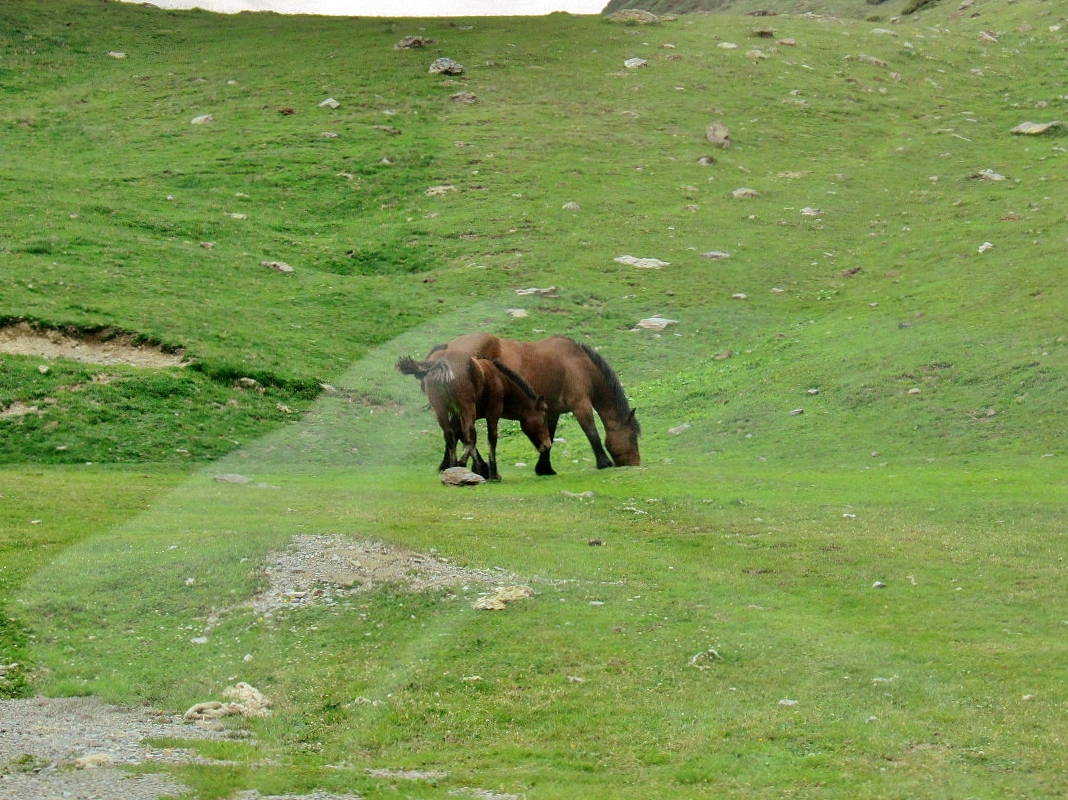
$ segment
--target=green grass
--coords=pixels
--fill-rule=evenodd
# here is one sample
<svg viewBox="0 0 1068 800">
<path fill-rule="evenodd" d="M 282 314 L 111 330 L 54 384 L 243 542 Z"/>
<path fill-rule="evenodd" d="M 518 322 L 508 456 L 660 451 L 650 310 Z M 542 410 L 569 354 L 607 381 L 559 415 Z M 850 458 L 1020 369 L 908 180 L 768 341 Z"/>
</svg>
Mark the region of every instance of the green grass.
<svg viewBox="0 0 1068 800">
<path fill-rule="evenodd" d="M 387 21 L 167 12 L 113 3 L 20 1 L 0 9 L 0 213 L 0 318 L 68 329 L 123 331 L 187 354 L 194 367 L 153 371 L 2 355 L 0 408 L 18 402 L 43 412 L 0 421 L 0 664 L 21 664 L 0 681 L 0 695 L 86 694 L 180 711 L 244 679 L 275 700 L 273 716 L 247 723 L 255 743 L 193 745 L 233 764 L 174 768 L 198 798 L 324 790 L 433 798 L 468 786 L 536 798 L 1064 796 L 1063 470 L 1066 386 L 1064 134 L 1011 136 L 1016 123 L 1064 118 L 1065 98 L 1048 65 L 1063 61 L 1066 35 L 1046 2 L 986 2 L 978 19 L 935 5 L 875 35 L 872 22 L 776 17 L 769 24 L 795 47 L 749 36 L 755 20 L 732 13 L 633 29 L 590 18 Z M 415 382 L 393 371 L 394 360 L 476 328 L 527 339 L 560 332 L 596 344 L 620 375 L 643 424 L 643 469 L 596 471 L 578 425 L 564 419 L 554 454 L 557 478 L 534 477 L 529 443 L 509 424 L 500 442 L 502 484 L 448 492 L 435 479 L 442 440 Z M 473 589 L 412 595 L 391 589 L 260 619 L 244 604 L 262 583 L 262 560 L 303 532 L 376 538 L 447 557 L 460 565 L 513 572 L 539 593 L 497 614 L 472 610 Z M 448 778 L 413 783 L 367 775 L 367 767 L 448 771 Z M 452 82 L 425 71 L 438 54 L 464 62 L 468 75 Z M 733 148 L 718 151 L 702 138 L 713 119 L 730 126 Z M 439 42 L 423 52 L 393 51 L 395 40 L 414 30 Z M 661 271 L 632 269 L 612 260 L 623 253 L 670 261 Z M 632 328 L 656 313 L 679 321 L 660 335 Z M 555 298 L 517 297 L 515 288 L 558 286 Z M 228 471 L 251 477 L 250 486 L 214 482 Z M 264 259 L 293 264 L 289 276 L 262 268 Z M 972 178 L 987 167 L 1009 177 L 1002 183 Z M 462 88 L 480 96 L 475 106 L 450 100 Z M 650 66 L 629 72 L 622 61 L 638 54 Z M 693 668 L 689 659 L 712 648 L 720 655 Z M 889 19 L 903 4 L 872 7 Z"/>
</svg>

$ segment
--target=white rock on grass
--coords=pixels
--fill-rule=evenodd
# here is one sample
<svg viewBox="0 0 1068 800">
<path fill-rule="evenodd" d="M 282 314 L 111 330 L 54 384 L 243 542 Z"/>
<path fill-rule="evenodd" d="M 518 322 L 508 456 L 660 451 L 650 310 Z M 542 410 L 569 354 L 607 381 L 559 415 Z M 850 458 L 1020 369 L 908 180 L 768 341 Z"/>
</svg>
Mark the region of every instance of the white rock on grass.
<svg viewBox="0 0 1068 800">
<path fill-rule="evenodd" d="M 637 324 L 639 328 L 648 330 L 661 331 L 674 324 L 678 324 L 678 320 L 669 319 L 661 317 L 651 317 L 640 320 Z"/>
<path fill-rule="evenodd" d="M 665 266 L 669 266 L 670 262 L 660 260 L 656 258 L 640 258 L 629 255 L 622 255 L 614 259 L 615 262 L 644 269 L 659 269 Z"/>
</svg>

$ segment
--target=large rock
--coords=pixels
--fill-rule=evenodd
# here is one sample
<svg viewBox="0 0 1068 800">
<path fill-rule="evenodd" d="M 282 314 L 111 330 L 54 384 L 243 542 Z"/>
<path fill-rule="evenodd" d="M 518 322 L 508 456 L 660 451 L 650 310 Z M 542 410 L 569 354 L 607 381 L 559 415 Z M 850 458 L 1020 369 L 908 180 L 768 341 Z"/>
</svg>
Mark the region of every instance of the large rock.
<svg viewBox="0 0 1068 800">
<path fill-rule="evenodd" d="M 443 484 L 454 486 L 464 486 L 477 485 L 485 482 L 486 479 L 468 469 L 461 467 L 451 467 L 441 472 L 440 479 Z"/>
<path fill-rule="evenodd" d="M 438 58 L 430 64 L 429 71 L 432 74 L 459 75 L 463 75 L 465 71 L 464 67 L 453 59 L 447 58 Z"/>
</svg>

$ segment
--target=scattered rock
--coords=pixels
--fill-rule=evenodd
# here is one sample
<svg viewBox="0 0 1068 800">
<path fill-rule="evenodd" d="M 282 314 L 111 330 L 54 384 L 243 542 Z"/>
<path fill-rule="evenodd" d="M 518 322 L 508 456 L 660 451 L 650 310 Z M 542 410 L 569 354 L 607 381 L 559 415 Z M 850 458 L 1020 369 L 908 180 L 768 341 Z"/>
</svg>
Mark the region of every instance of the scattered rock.
<svg viewBox="0 0 1068 800">
<path fill-rule="evenodd" d="M 463 467 L 451 467 L 441 472 L 440 479 L 443 484 L 454 486 L 466 486 L 477 485 L 485 482 L 485 478 L 470 470 Z"/>
<path fill-rule="evenodd" d="M 624 66 L 628 69 L 636 69 L 646 67 L 648 64 L 647 60 L 637 57 L 629 58 L 624 61 Z"/>
<path fill-rule="evenodd" d="M 748 298 L 747 294 L 740 292 L 732 294 L 732 299 L 737 300 L 747 300 Z"/>
<path fill-rule="evenodd" d="M 662 261 L 655 258 L 639 258 L 629 255 L 623 255 L 614 259 L 615 262 L 644 269 L 659 269 L 665 266 L 669 266 L 671 262 Z"/>
<path fill-rule="evenodd" d="M 661 20 L 654 13 L 639 9 L 624 9 L 605 16 L 605 19 L 611 22 L 622 23 L 634 23 L 643 25 L 652 24 L 658 24 Z"/>
<path fill-rule="evenodd" d="M 864 54 L 861 54 L 856 56 L 847 56 L 842 60 L 853 60 L 862 62 L 870 65 L 884 68 L 888 66 L 888 63 L 876 57 Z"/>
<path fill-rule="evenodd" d="M 249 683 L 240 682 L 233 686 L 229 686 L 223 691 L 223 695 L 229 702 L 210 701 L 196 704 L 186 711 L 183 718 L 187 721 L 198 721 L 218 719 L 227 716 L 263 717 L 270 713 L 270 700 Z"/>
<path fill-rule="evenodd" d="M 420 36 L 410 35 L 405 36 L 393 45 L 393 49 L 417 49 L 437 42 L 434 39 Z"/>
<path fill-rule="evenodd" d="M 514 318 L 525 318 L 529 316 L 529 312 L 525 309 L 519 308 L 509 308 L 505 310 L 508 314 Z"/>
<path fill-rule="evenodd" d="M 760 196 L 759 192 L 751 188 L 743 187 L 732 191 L 732 197 L 737 198 L 756 198 Z"/>
<path fill-rule="evenodd" d="M 240 474 L 233 473 L 229 474 L 222 474 L 214 476 L 214 480 L 217 482 L 239 484 L 247 484 L 251 482 L 251 479 Z"/>
<path fill-rule="evenodd" d="M 794 706 L 799 704 L 799 700 L 784 698 L 777 703 L 782 706 Z"/>
<path fill-rule="evenodd" d="M 738 45 L 732 42 L 722 42 L 717 45 L 718 48 L 726 50 L 730 50 L 737 49 Z"/>
<path fill-rule="evenodd" d="M 723 251 L 710 251 L 701 253 L 701 257 L 713 260 L 722 260 L 730 258 L 730 254 Z"/>
<path fill-rule="evenodd" d="M 394 136 L 399 135 L 403 132 L 394 126 L 378 124 L 370 126 L 372 130 L 377 130 Z M 384 164 L 388 159 L 383 159 Z M 392 164 L 392 161 L 388 162 Z"/>
<path fill-rule="evenodd" d="M 109 56 L 116 59 L 124 59 L 128 56 L 126 52 L 118 51 L 110 51 L 106 54 Z"/>
<path fill-rule="evenodd" d="M 603 541 L 595 538 L 588 541 L 588 545 L 592 547 L 595 546 L 603 546 Z"/>
<path fill-rule="evenodd" d="M 463 75 L 465 71 L 464 67 L 453 59 L 443 57 L 437 59 L 431 63 L 428 70 L 430 74 L 459 75 Z"/>
<path fill-rule="evenodd" d="M 572 201 L 563 205 L 562 210 L 576 212 L 581 210 L 581 207 L 579 203 Z"/>
<path fill-rule="evenodd" d="M 775 34 L 774 30 L 769 28 L 755 28 L 750 31 L 750 36 L 756 38 L 774 38 Z"/>
<path fill-rule="evenodd" d="M 870 31 L 870 34 L 875 35 L 897 37 L 898 33 L 894 30 L 883 28 L 875 28 Z"/>
<path fill-rule="evenodd" d="M 472 606 L 475 610 L 504 610 L 508 603 L 534 596 L 534 592 L 529 586 L 510 586 L 497 588 L 492 594 L 480 597 Z"/>
<path fill-rule="evenodd" d="M 1010 132 L 1014 134 L 1023 135 L 1040 135 L 1061 124 L 1060 120 L 1044 123 L 1024 122 L 1013 128 Z"/>
<path fill-rule="evenodd" d="M 715 164 L 716 160 L 714 156 L 704 156 L 698 159 L 697 163 L 702 166 L 710 166 Z"/>
<path fill-rule="evenodd" d="M 764 60 L 768 58 L 767 54 L 761 50 L 756 48 L 752 48 L 746 52 L 746 57 L 754 61 Z"/>
<path fill-rule="evenodd" d="M 717 145 L 725 149 L 731 146 L 729 130 L 726 124 L 720 121 L 714 121 L 706 127 L 706 139 L 713 144 Z"/>
<path fill-rule="evenodd" d="M 585 491 L 580 493 L 576 493 L 565 490 L 560 493 L 566 497 L 574 499 L 591 500 L 595 497 L 595 493 L 592 491 Z"/>
<path fill-rule="evenodd" d="M 887 587 L 887 584 L 881 581 L 875 581 L 872 586 L 873 589 L 882 589 Z"/>
<path fill-rule="evenodd" d="M 320 138 L 331 139 L 337 139 L 338 135 L 336 132 L 326 131 L 320 134 Z"/>
<path fill-rule="evenodd" d="M 922 390 L 917 387 L 911 387 L 907 392 L 908 395 L 917 395 L 921 394 Z"/>
<path fill-rule="evenodd" d="M 455 185 L 439 185 L 428 188 L 425 192 L 425 195 L 431 197 L 439 197 L 456 191 Z"/>
<path fill-rule="evenodd" d="M 213 115 L 209 114 L 198 116 L 191 120 L 191 124 L 198 125 L 211 124 L 215 122 Z"/>
<path fill-rule="evenodd" d="M 480 98 L 472 92 L 466 91 L 461 91 L 451 95 L 450 99 L 461 104 L 475 104 L 480 102 Z"/>
<path fill-rule="evenodd" d="M 679 435 L 686 431 L 690 429 L 691 425 L 688 423 L 684 423 L 684 424 L 668 429 L 668 433 L 674 435 Z"/>
<path fill-rule="evenodd" d="M 980 245 L 978 249 L 978 253 L 985 253 L 989 251 L 994 247 L 993 243 L 987 241 Z"/>
<path fill-rule="evenodd" d="M 340 105 L 339 101 L 333 98 L 327 98 L 320 102 L 319 105 L 320 108 L 337 109 Z"/>
<path fill-rule="evenodd" d="M 999 40 L 999 35 L 995 32 L 987 30 L 982 30 L 979 35 L 979 41 L 985 43 L 997 43 Z"/>
<path fill-rule="evenodd" d="M 557 287 L 552 286 L 543 288 L 531 287 L 523 289 L 518 289 L 514 290 L 517 295 L 522 296 L 530 296 L 555 297 L 557 296 Z"/>
<path fill-rule="evenodd" d="M 820 216 L 823 212 L 819 209 L 814 207 L 806 207 L 801 209 L 800 213 L 805 216 L 809 216 L 814 217 Z"/>
<path fill-rule="evenodd" d="M 637 324 L 639 328 L 644 329 L 658 331 L 663 330 L 669 326 L 679 322 L 676 320 L 659 317 L 653 317 L 640 320 Z"/>
<path fill-rule="evenodd" d="M 697 669 L 703 670 L 711 668 L 713 661 L 722 660 L 722 656 L 713 647 L 693 655 L 689 660 L 688 665 Z"/>
<path fill-rule="evenodd" d="M 782 39 L 777 40 L 777 44 L 781 46 L 787 46 L 792 47 L 797 45 L 796 39 L 787 37 Z"/>
<path fill-rule="evenodd" d="M 280 273 L 292 273 L 295 271 L 292 266 L 284 262 L 267 260 L 261 262 L 261 265 L 267 268 Z"/>
<path fill-rule="evenodd" d="M 802 415 L 805 413 L 804 412 L 803 408 L 796 408 L 790 412 L 790 414 L 796 416 Z"/>
<path fill-rule="evenodd" d="M 981 171 L 970 176 L 969 177 L 973 179 L 978 179 L 992 181 L 1004 181 L 1008 179 L 1005 176 L 998 173 L 992 169 L 988 168 Z"/>
</svg>

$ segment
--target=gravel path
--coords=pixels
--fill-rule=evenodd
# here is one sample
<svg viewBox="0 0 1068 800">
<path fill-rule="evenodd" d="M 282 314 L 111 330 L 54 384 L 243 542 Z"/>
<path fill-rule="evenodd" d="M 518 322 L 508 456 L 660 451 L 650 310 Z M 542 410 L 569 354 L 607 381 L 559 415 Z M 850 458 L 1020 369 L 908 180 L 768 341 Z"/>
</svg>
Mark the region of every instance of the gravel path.
<svg viewBox="0 0 1068 800">
<path fill-rule="evenodd" d="M 0 700 L 0 800 L 158 800 L 161 796 L 179 794 L 188 789 L 162 774 L 132 776 L 118 766 L 149 763 L 166 764 L 191 763 L 199 758 L 190 750 L 151 748 L 143 742 L 147 738 L 218 739 L 226 736 L 220 725 L 184 724 L 179 717 L 171 717 L 146 708 L 137 709 L 109 706 L 95 698 Z"/>
</svg>

